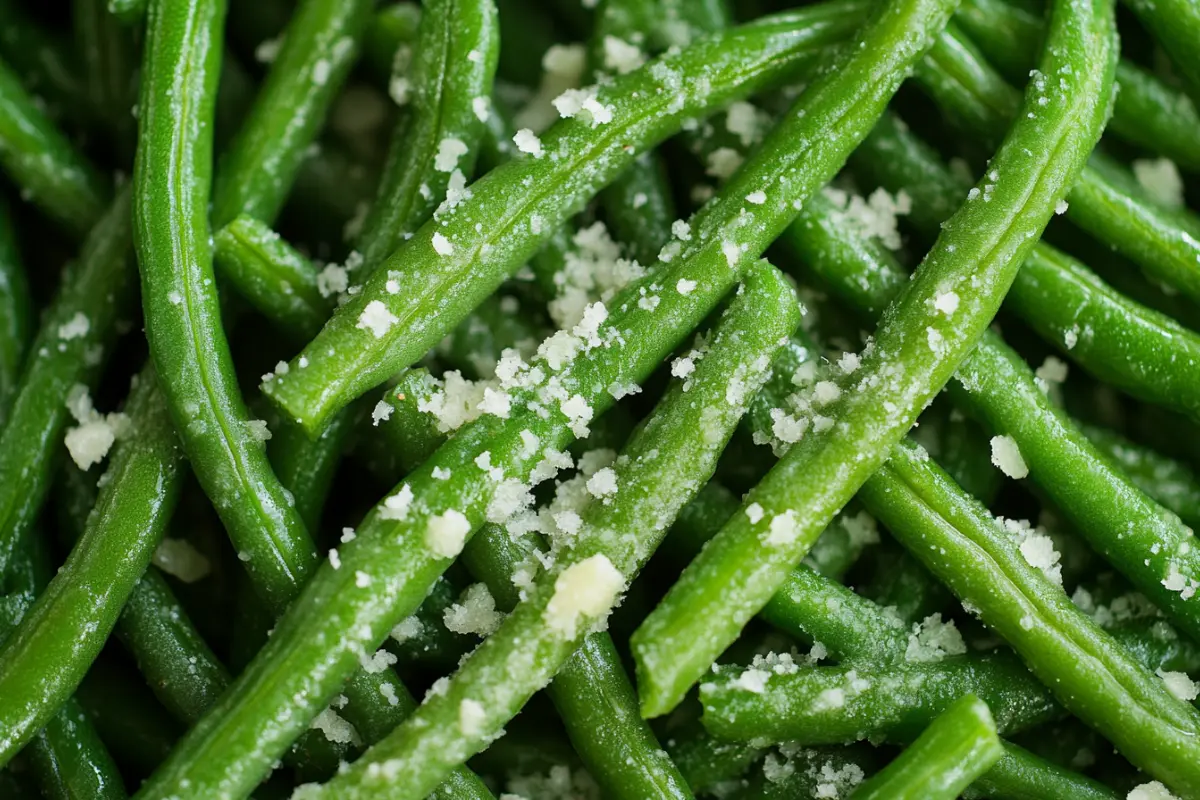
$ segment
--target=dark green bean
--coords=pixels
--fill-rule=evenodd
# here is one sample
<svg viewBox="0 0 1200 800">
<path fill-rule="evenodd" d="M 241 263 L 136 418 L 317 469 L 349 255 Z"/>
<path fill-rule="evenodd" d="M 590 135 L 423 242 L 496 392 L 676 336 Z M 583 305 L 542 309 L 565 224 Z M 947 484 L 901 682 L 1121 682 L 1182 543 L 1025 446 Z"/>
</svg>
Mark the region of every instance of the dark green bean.
<svg viewBox="0 0 1200 800">
<path fill-rule="evenodd" d="M 1168 54 L 1190 92 L 1194 101 L 1200 102 L 1200 55 L 1196 51 L 1195 43 L 1200 40 L 1200 9 L 1187 0 L 1127 0 L 1127 4 L 1135 13 L 1140 21 L 1148 27 Z"/>
<path fill-rule="evenodd" d="M 18 252 L 13 225 L 7 206 L 0 206 L 0 432 L 4 429 L 10 406 L 17 392 L 21 373 L 33 332 L 33 308 L 25 271 Z"/>
<path fill-rule="evenodd" d="M 39 332 L 30 349 L 5 428 L 0 435 L 0 574 L 8 560 L 11 549 L 40 508 L 50 483 L 68 415 L 67 400 L 73 386 L 93 387 L 116 338 L 116 324 L 132 310 L 136 280 L 130 256 L 129 194 L 124 191 L 86 239 L 78 260 L 65 269 L 58 294 L 43 318 Z"/>
</svg>

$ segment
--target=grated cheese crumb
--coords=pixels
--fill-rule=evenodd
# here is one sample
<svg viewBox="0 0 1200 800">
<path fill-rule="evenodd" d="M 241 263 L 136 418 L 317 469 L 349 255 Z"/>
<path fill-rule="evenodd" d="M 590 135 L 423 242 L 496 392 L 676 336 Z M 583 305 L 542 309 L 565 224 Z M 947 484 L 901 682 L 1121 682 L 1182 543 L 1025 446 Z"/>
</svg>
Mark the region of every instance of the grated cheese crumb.
<svg viewBox="0 0 1200 800">
<path fill-rule="evenodd" d="M 375 338 L 379 339 L 386 335 L 393 325 L 400 321 L 380 300 L 372 300 L 362 311 L 356 325 L 357 328 L 370 331 Z"/>
<path fill-rule="evenodd" d="M 1127 795 L 1126 800 L 1180 800 L 1169 791 L 1165 785 L 1158 781 L 1151 781 L 1151 782 L 1139 785 L 1132 790 Z"/>
<path fill-rule="evenodd" d="M 991 447 L 991 462 L 1005 474 L 1014 479 L 1022 479 L 1028 476 L 1029 470 L 1020 452 L 1017 442 L 1011 436 L 1003 435 L 993 436 L 990 441 Z"/>
<path fill-rule="evenodd" d="M 407 518 L 414 496 L 410 486 L 406 484 L 395 494 L 385 498 L 378 514 L 380 519 L 387 520 L 401 521 Z"/>
<path fill-rule="evenodd" d="M 598 617 L 608 612 L 624 585 L 624 577 L 604 554 L 596 554 L 569 566 L 556 578 L 554 593 L 546 607 L 544 617 L 549 627 L 569 639 L 576 637 L 579 617 Z"/>
<path fill-rule="evenodd" d="M 1155 671 L 1162 680 L 1168 691 L 1179 700 L 1189 703 L 1200 696 L 1200 688 L 1185 672 L 1171 671 L 1165 671 L 1160 668 Z"/>
<path fill-rule="evenodd" d="M 459 713 L 459 729 L 465 736 L 473 737 L 479 736 L 483 731 L 483 726 L 486 719 L 486 713 L 484 707 L 476 701 L 469 699 L 465 699 L 460 702 Z"/>
<path fill-rule="evenodd" d="M 466 536 L 471 530 L 471 525 L 465 516 L 456 510 L 450 509 L 442 514 L 432 516 L 428 522 L 425 535 L 425 542 L 428 548 L 436 555 L 442 558 L 454 558 L 460 553 L 465 543 Z"/>
<path fill-rule="evenodd" d="M 454 247 L 448 238 L 439 232 L 432 235 L 432 245 L 435 252 L 441 256 L 446 256 L 454 253 Z"/>
<path fill-rule="evenodd" d="M 475 583 L 468 587 L 459 603 L 455 603 L 446 608 L 443 613 L 443 622 L 448 630 L 462 634 L 474 634 L 486 636 L 498 629 L 503 619 L 503 614 L 496 610 L 494 598 L 484 583 Z"/>
<path fill-rule="evenodd" d="M 544 153 L 540 139 L 529 128 L 523 128 L 516 133 L 513 137 L 513 141 L 519 151 L 533 156 L 539 159 Z"/>
<path fill-rule="evenodd" d="M 595 472 L 588 480 L 586 486 L 588 492 L 593 496 L 599 498 L 609 498 L 617 492 L 618 488 L 616 472 L 611 467 L 606 467 Z"/>
<path fill-rule="evenodd" d="M 167 537 L 162 540 L 156 548 L 152 557 L 152 563 L 164 572 L 172 575 L 185 583 L 193 583 L 207 576 L 211 568 L 209 559 L 186 540 Z"/>
<path fill-rule="evenodd" d="M 1180 208 L 1184 207 L 1183 182 L 1174 161 L 1164 158 L 1156 159 L 1135 159 L 1130 163 L 1137 182 L 1154 201 L 1168 208 Z"/>
<path fill-rule="evenodd" d="M 468 148 L 466 144 L 459 139 L 452 137 L 447 137 L 440 140 L 434 160 L 434 169 L 441 172 L 449 173 L 455 170 L 461 157 L 467 154 Z"/>
</svg>

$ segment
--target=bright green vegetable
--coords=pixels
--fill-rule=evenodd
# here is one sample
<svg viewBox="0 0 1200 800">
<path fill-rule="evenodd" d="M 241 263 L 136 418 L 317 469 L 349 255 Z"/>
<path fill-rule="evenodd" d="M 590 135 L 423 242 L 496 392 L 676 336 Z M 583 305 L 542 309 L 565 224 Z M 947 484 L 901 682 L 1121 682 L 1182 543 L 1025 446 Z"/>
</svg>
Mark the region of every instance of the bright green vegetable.
<svg viewBox="0 0 1200 800">
<path fill-rule="evenodd" d="M 249 216 L 240 216 L 219 230 L 214 237 L 213 257 L 223 279 L 231 284 L 266 317 L 301 342 L 317 334 L 332 309 L 334 303 L 321 292 L 317 268 L 310 260 L 295 250 L 267 225 Z"/>
<path fill-rule="evenodd" d="M 393 76 L 390 91 L 396 101 L 404 100 L 401 117 L 395 128 L 379 188 L 356 243 L 366 277 L 432 216 L 445 220 L 451 216 L 457 204 L 466 200 L 465 185 L 473 171 L 486 116 L 491 113 L 490 99 L 499 44 L 497 16 L 494 0 L 440 0 L 424 4 L 411 66 L 398 64 L 404 71 Z"/>
<path fill-rule="evenodd" d="M 412 363 L 535 252 L 539 245 L 591 196 L 624 168 L 639 152 L 678 130 L 684 120 L 779 81 L 815 49 L 839 37 L 847 21 L 842 7 L 836 3 L 767 18 L 704 39 L 678 53 L 668 54 L 598 90 L 597 102 L 611 113 L 611 121 L 596 125 L 582 119 L 561 120 L 535 144 L 522 136 L 532 153 L 501 166 L 470 186 L 471 194 L 441 219 L 427 223 L 383 265 L 352 300 L 338 310 L 319 336 L 292 363 L 290 373 L 264 384 L 264 392 L 311 432 L 319 430 L 334 411 L 399 369 Z M 682 104 L 678 104 L 678 82 L 683 74 L 693 78 Z M 393 294 L 387 288 L 390 282 L 406 289 Z M 309 364 L 304 370 L 297 369 L 299 357 Z"/>
<path fill-rule="evenodd" d="M 250 420 L 236 384 L 214 283 L 207 216 L 211 152 L 213 102 L 220 61 L 220 30 L 225 10 L 222 0 L 191 0 L 185 3 L 150 3 L 139 118 L 140 138 L 135 169 L 134 218 L 148 341 L 158 374 L 172 376 L 161 387 L 194 473 L 215 505 L 267 604 L 280 612 L 292 596 L 294 583 L 312 568 L 315 555 L 301 520 L 269 467 L 259 425 Z M 187 96 L 189 103 L 179 107 L 177 96 Z"/>
<path fill-rule="evenodd" d="M 1116 83 L 1120 86 L 1108 130 L 1128 141 L 1171 159 L 1180 166 L 1192 170 L 1200 169 L 1200 142 L 1193 134 L 1200 125 L 1200 115 L 1189 98 L 1133 62 L 1123 59 L 1117 65 Z M 999 70 L 1010 80 L 1023 80 L 1036 62 L 1042 38 L 1041 19 L 1016 5 L 999 0 L 965 0 L 955 20 Z"/>
<path fill-rule="evenodd" d="M 952 800 L 978 777 L 986 772 L 1001 757 L 1003 750 L 987 705 L 973 695 L 966 695 L 947 709 L 895 760 L 857 789 L 852 796 L 853 800 L 901 800 L 908 798 L 927 800 Z"/>
<path fill-rule="evenodd" d="M 125 411 L 129 415 L 131 434 L 118 448 L 84 536 L 0 652 L 0 764 L 8 761 L 53 715 L 57 708 L 74 692 L 112 630 L 127 598 L 160 541 L 175 505 L 181 482 L 181 457 L 151 369 L 140 374 Z"/>
<path fill-rule="evenodd" d="M 218 229 L 244 214 L 271 225 L 282 207 L 288 191 L 337 94 L 355 60 L 374 5 L 368 0 L 305 0 L 298 4 L 283 35 L 283 40 L 257 98 L 221 161 L 213 187 L 213 226 Z M 214 48 L 215 64 L 219 64 L 219 48 Z M 139 146 L 139 159 L 146 145 Z M 149 98 L 144 93 L 142 107 Z"/>
<path fill-rule="evenodd" d="M 691 565 L 632 638 L 644 715 L 655 716 L 670 710 L 775 591 L 824 526 L 878 466 L 985 331 L 1019 267 L 1098 138 L 1108 113 L 1114 55 L 1112 6 L 1056 5 L 1042 72 L 1065 76 L 1046 112 L 1020 116 L 989 165 L 989 173 L 977 197 L 949 220 L 915 276 L 886 312 L 861 366 L 837 385 L 837 398 L 810 421 L 813 427 L 746 497 L 745 506 L 762 509 L 762 517 L 738 514 Z M 950 315 L 938 310 L 937 302 L 949 292 L 961 301 Z M 1029 107 L 1039 108 L 1040 89 L 1032 87 Z M 861 50 L 869 55 L 892 48 L 869 44 Z"/>
<path fill-rule="evenodd" d="M 129 194 L 123 192 L 85 240 L 79 259 L 64 271 L 58 294 L 44 316 L 37 336 L 31 345 L 4 430 L 0 434 L 0 574 L 4 571 L 15 545 L 40 508 L 48 490 L 69 414 L 67 402 L 74 386 L 95 387 L 102 366 L 116 339 L 116 326 L 132 309 L 136 281 L 130 257 Z"/>
</svg>

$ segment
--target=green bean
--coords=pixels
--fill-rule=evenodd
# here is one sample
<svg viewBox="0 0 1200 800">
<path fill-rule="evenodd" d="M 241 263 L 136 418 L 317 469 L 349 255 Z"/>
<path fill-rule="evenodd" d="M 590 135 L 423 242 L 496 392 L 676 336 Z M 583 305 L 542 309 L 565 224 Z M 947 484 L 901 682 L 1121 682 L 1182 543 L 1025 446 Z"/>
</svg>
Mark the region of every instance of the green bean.
<svg viewBox="0 0 1200 800">
<path fill-rule="evenodd" d="M 33 97 L 24 90 L 12 68 L 0 61 L 0 164 L 21 188 L 23 197 L 32 202 L 73 235 L 82 237 L 104 214 L 109 192 L 105 180 L 75 150 L 66 138 L 38 107 Z"/>
<path fill-rule="evenodd" d="M 1116 82 L 1120 87 L 1108 129 L 1125 140 L 1171 159 L 1185 169 L 1200 170 L 1200 145 L 1193 133 L 1200 125 L 1200 115 L 1189 98 L 1130 61 L 1123 59 L 1117 65 Z M 1023 80 L 1037 60 L 1042 32 L 1040 18 L 1002 0 L 965 0 L 956 20 L 992 63 L 1010 80 Z"/>
<path fill-rule="evenodd" d="M 54 798 L 90 797 L 115 799 L 126 797 L 119 772 L 93 727 L 83 715 L 74 698 L 67 697 L 52 709 L 41 730 L 35 730 L 26 750 L 42 794 Z M 18 552 L 18 563 L 13 564 L 7 575 L 6 615 L 0 621 L 0 643 L 7 647 L 11 642 L 12 632 L 48 579 L 50 566 L 43 542 L 31 540 L 37 532 L 29 531 Z"/>
<path fill-rule="evenodd" d="M 531 355 L 537 344 L 549 334 L 548 325 L 532 313 L 528 303 L 523 304 L 514 296 L 500 293 L 485 300 L 453 331 L 438 350 L 449 364 L 473 378 L 489 379 L 495 377 L 495 366 L 501 359 L 506 349 L 512 348 L 526 355 Z"/>
<path fill-rule="evenodd" d="M 155 699 L 140 680 L 133 679 L 116 665 L 101 658 L 95 663 L 76 692 L 76 698 L 123 770 L 139 778 L 149 773 L 166 757 L 179 735 L 179 727 Z"/>
<path fill-rule="evenodd" d="M 290 373 L 264 384 L 264 392 L 310 431 L 319 430 L 334 411 L 422 354 L 535 252 L 539 245 L 641 151 L 676 131 L 686 119 L 782 79 L 805 55 L 839 35 L 848 18 L 844 6 L 832 4 L 761 20 L 702 40 L 680 52 L 668 54 L 598 90 L 597 101 L 612 114 L 612 120 L 595 126 L 581 119 L 561 120 L 536 145 L 525 138 L 527 148 L 543 155 L 517 159 L 494 170 L 471 186 L 472 194 L 439 220 L 427 223 L 384 264 L 358 295 L 345 304 L 301 355 L 310 366 L 300 371 L 294 359 Z M 708 80 L 690 83 L 682 105 L 675 80 L 705 75 Z M 417 289 L 388 293 L 388 281 Z"/>
<path fill-rule="evenodd" d="M 317 268 L 311 261 L 298 252 L 265 224 L 249 216 L 240 216 L 216 232 L 214 239 L 213 259 L 223 279 L 229 283 L 261 313 L 299 341 L 306 341 L 318 332 L 332 309 L 333 301 L 321 293 Z"/>
<path fill-rule="evenodd" d="M 556 557 L 555 565 L 536 577 L 521 603 L 454 675 L 444 690 L 430 696 L 402 726 L 313 796 L 363 796 L 393 783 L 393 775 L 404 774 L 400 797 L 422 798 L 451 765 L 460 763 L 487 744 L 536 691 L 548 683 L 593 626 L 602 625 L 621 590 L 651 554 L 671 521 L 693 492 L 710 477 L 719 454 L 754 392 L 766 377 L 772 352 L 800 318 L 791 288 L 771 266 L 763 262 L 750 272 L 742 291 L 713 332 L 708 352 L 684 369 L 685 381 L 677 381 L 613 466 L 595 474 L 586 490 L 599 499 L 583 508 L 573 543 Z M 623 794 L 630 797 L 670 794 L 670 786 L 637 785 L 637 770 L 625 770 Z M 588 583 L 600 587 L 597 598 L 579 604 L 572 593 Z M 385 763 L 396 772 L 381 775 L 377 765 Z M 469 725 L 462 722 L 469 711 L 476 712 Z"/>
<path fill-rule="evenodd" d="M 1166 457 L 1107 429 L 1085 423 L 1078 423 L 1079 429 L 1097 449 L 1108 457 L 1129 479 L 1135 486 L 1158 503 L 1179 516 L 1187 524 L 1195 528 L 1200 526 L 1200 483 L 1192 470 L 1180 462 Z"/>
<path fill-rule="evenodd" d="M 1073 74 L 1044 112 L 1019 117 L 988 167 L 1004 179 L 985 178 L 986 198 L 967 203 L 947 224 L 915 277 L 888 309 L 862 366 L 842 383 L 846 387 L 821 419 L 746 497 L 745 507 L 758 506 L 763 516 L 738 514 L 692 563 L 632 638 L 644 715 L 656 716 L 670 710 L 770 597 L 825 524 L 866 480 L 985 332 L 1017 270 L 1099 136 L 1108 109 L 1114 52 L 1112 6 L 1056 5 L 1043 70 L 1049 75 Z M 949 316 L 936 310 L 935 301 L 954 286 L 969 282 L 968 307 Z M 1040 91 L 1034 86 L 1027 101 L 1037 109 Z M 862 51 L 871 55 L 891 48 L 867 45 Z M 925 20 L 940 29 L 945 17 Z M 1041 155 L 1027 155 L 1035 142 Z"/>
<path fill-rule="evenodd" d="M 334 478 L 334 471 L 352 433 L 353 427 L 361 415 L 354 409 L 354 413 L 343 415 L 326 428 L 315 440 L 311 439 L 298 426 L 282 420 L 274 432 L 269 449 L 269 455 L 282 485 L 293 499 L 297 512 L 308 529 L 314 530 L 319 527 L 324 506 Z"/>
<path fill-rule="evenodd" d="M 1068 196 L 1064 210 L 1068 218 L 1093 236 L 1135 261 L 1149 275 L 1193 297 L 1200 296 L 1200 222 L 1186 212 L 1162 208 L 1150 201 L 1123 167 L 1099 153 L 1092 157 Z M 974 46 L 952 26 L 936 44 L 915 75 L 919 84 L 935 98 L 941 108 L 965 130 L 992 140 L 1001 134 L 1017 108 L 1017 93 L 983 59 Z M 1032 84 L 1044 88 L 1054 77 L 1042 71 Z"/>
<path fill-rule="evenodd" d="M 922 733 L 903 753 L 880 772 L 858 787 L 852 796 L 856 800 L 901 800 L 909 798 L 954 800 L 964 789 L 999 760 L 1003 752 L 988 706 L 975 696 L 966 695 L 953 704 L 927 727 Z"/>
<path fill-rule="evenodd" d="M 306 0 L 298 5 L 283 35 L 284 39 L 252 108 L 221 160 L 213 188 L 213 225 L 219 229 L 242 214 L 272 224 L 280 209 L 311 144 L 354 62 L 363 33 L 371 17 L 372 3 L 367 0 Z"/>
<path fill-rule="evenodd" d="M 130 244 L 129 196 L 124 191 L 85 240 L 78 261 L 66 268 L 57 296 L 48 310 L 30 350 L 4 431 L 0 434 L 0 574 L 5 566 L 15 543 L 39 509 L 46 494 L 68 414 L 67 399 L 74 385 L 94 386 L 103 363 L 116 338 L 116 325 L 131 309 L 136 278 L 129 254 Z"/>
<path fill-rule="evenodd" d="M 875 754 L 871 748 L 861 745 L 842 747 L 803 748 L 798 746 L 784 745 L 767 754 L 762 764 L 740 789 L 721 787 L 718 794 L 740 800 L 784 800 L 788 798 L 816 798 L 828 796 L 840 797 L 862 783 L 866 775 L 876 771 Z"/>
<path fill-rule="evenodd" d="M 1128 0 L 1127 4 L 1134 12 L 1140 21 L 1151 31 L 1158 42 L 1166 51 L 1194 100 L 1200 103 L 1200 56 L 1196 53 L 1195 44 L 1200 38 L 1200 12 L 1193 3 L 1182 0 L 1167 0 L 1151 2 L 1144 0 Z"/>
<path fill-rule="evenodd" d="M 380 186 L 356 243 L 368 274 L 428 220 L 445 197 L 456 172 L 460 182 L 472 173 L 485 114 L 495 72 L 499 40 L 496 9 L 493 0 L 443 0 L 423 6 L 412 67 L 402 76 L 395 76 L 405 91 L 394 91 L 407 105 L 395 129 Z M 438 216 L 445 219 L 464 198 L 462 184 L 456 188 Z"/>
<path fill-rule="evenodd" d="M 132 24 L 141 21 L 145 16 L 148 0 L 107 0 L 107 10 L 124 24 Z"/>
<path fill-rule="evenodd" d="M 1200 413 L 1200 338 L 1194 332 L 1114 291 L 1080 262 L 1044 243 L 1037 244 L 1015 279 L 1006 303 L 1045 340 L 1098 377 L 1138 397 L 1196 416 Z M 891 189 L 906 185 L 912 193 L 914 209 L 947 203 L 962 195 L 965 187 L 931 150 L 894 119 L 886 119 L 872 134 L 856 154 L 858 166 Z M 931 216 L 920 219 L 919 228 L 930 235 L 941 222 Z M 792 242 L 803 249 L 803 242 Z"/>
<path fill-rule="evenodd" d="M 77 702 L 68 697 L 30 743 L 26 751 L 44 797 L 56 800 L 71 800 L 82 797 L 118 800 L 127 796 L 120 774 L 95 729 Z"/>
<path fill-rule="evenodd" d="M 910 448 L 897 448 L 888 466 L 880 472 L 876 483 L 864 487 L 864 500 L 903 543 L 961 599 L 978 609 L 984 622 L 1008 641 L 1021 655 L 1035 675 L 1054 690 L 1062 704 L 1112 741 L 1131 761 L 1185 794 L 1193 794 L 1199 785 L 1195 752 L 1200 713 L 1168 692 L 1167 686 L 1086 618 L 1046 576 L 1028 560 L 1014 538 L 932 464 L 926 455 Z"/>
<path fill-rule="evenodd" d="M 875 741 L 911 741 L 930 722 L 964 694 L 973 693 L 984 699 L 993 711 L 1000 734 L 1012 734 L 1063 715 L 1051 692 L 1030 678 L 1022 663 L 1010 652 L 1000 651 L 983 655 L 951 656 L 935 662 L 902 662 L 890 665 L 867 663 L 827 667 L 793 667 L 791 671 L 739 667 L 723 668 L 700 686 L 704 726 L 718 738 L 777 742 L 789 741 L 804 745 L 847 743 L 870 737 Z"/>
<path fill-rule="evenodd" d="M 33 308 L 24 267 L 20 259 L 9 209 L 0 205 L 0 432 L 8 419 L 9 408 L 17 392 L 21 373 L 32 336 Z"/>
<path fill-rule="evenodd" d="M 207 215 L 211 149 L 213 100 L 220 57 L 220 30 L 225 10 L 223 0 L 195 0 L 185 3 L 151 3 L 147 23 L 147 40 L 140 107 L 140 140 L 134 174 L 135 241 L 143 283 L 143 300 L 150 351 L 159 373 L 173 377 L 160 385 L 192 468 L 216 508 L 268 605 L 279 612 L 293 595 L 295 582 L 312 568 L 315 555 L 299 517 L 270 468 L 262 441 L 250 420 L 236 384 L 214 285 Z M 183 93 L 190 101 L 180 108 L 174 98 Z"/>
<path fill-rule="evenodd" d="M 117 451 L 86 532 L 64 566 L 37 601 L 0 655 L 0 764 L 9 760 L 45 723 L 76 688 L 115 625 L 121 609 L 160 541 L 178 497 L 181 461 L 166 412 L 156 390 L 157 380 L 152 370 L 140 375 L 127 407 L 132 431 Z"/>
<path fill-rule="evenodd" d="M 1078 773 L 1063 769 L 1018 746 L 1003 742 L 1004 755 L 989 771 L 975 781 L 962 796 L 966 798 L 992 798 L 996 800 L 1119 800 L 1118 794 L 1107 787 Z"/>
</svg>

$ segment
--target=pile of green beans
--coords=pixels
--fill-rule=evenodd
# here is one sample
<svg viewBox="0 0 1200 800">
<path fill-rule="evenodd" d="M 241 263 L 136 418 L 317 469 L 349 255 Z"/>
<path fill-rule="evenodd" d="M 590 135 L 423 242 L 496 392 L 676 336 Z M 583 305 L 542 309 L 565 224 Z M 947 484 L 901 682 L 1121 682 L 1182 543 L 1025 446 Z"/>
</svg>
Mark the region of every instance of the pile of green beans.
<svg viewBox="0 0 1200 800">
<path fill-rule="evenodd" d="M 419 0 L 73 0 L 53 14 L 20 0 L 0 0 L 0 400 L 0 797 L 170 800 L 261 797 L 477 800 L 742 798 L 1200 800 L 1200 548 L 1200 455 L 1200 296 L 1200 8 L 1184 0 L 1020 0 Z"/>
</svg>

